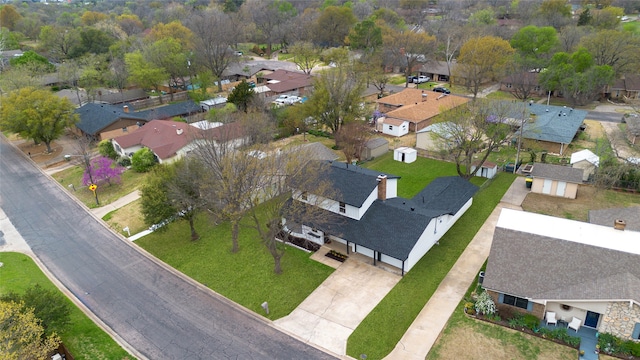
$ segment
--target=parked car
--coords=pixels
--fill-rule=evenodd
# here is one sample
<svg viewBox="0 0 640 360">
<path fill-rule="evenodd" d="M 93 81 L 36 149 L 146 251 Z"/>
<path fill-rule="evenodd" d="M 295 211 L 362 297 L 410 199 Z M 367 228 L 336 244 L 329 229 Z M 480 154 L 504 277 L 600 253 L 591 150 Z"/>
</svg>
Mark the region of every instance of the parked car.
<svg viewBox="0 0 640 360">
<path fill-rule="evenodd" d="M 450 90 L 444 87 L 436 87 L 432 89 L 432 91 L 437 92 L 438 92 L 446 94 L 450 94 Z"/>
<path fill-rule="evenodd" d="M 287 105 L 291 105 L 302 102 L 302 98 L 297 96 L 290 96 L 283 102 Z"/>
<path fill-rule="evenodd" d="M 281 104 L 284 105 L 286 101 L 290 96 L 291 95 L 280 95 L 280 96 L 273 101 L 273 102 L 277 104 Z"/>
<path fill-rule="evenodd" d="M 419 78 L 416 76 L 408 76 L 407 79 L 407 83 L 414 83 L 415 81 L 415 79 Z"/>
<path fill-rule="evenodd" d="M 426 83 L 426 82 L 430 81 L 430 77 L 426 76 L 417 76 L 419 77 L 414 77 L 414 78 L 413 82 L 418 84 L 422 83 Z"/>
</svg>

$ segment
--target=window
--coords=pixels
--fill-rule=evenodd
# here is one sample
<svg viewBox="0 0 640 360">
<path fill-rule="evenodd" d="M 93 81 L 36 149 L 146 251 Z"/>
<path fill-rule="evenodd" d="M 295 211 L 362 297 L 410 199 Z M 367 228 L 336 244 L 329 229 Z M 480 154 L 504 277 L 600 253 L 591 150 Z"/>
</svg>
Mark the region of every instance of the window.
<svg viewBox="0 0 640 360">
<path fill-rule="evenodd" d="M 342 213 L 346 213 L 346 204 L 344 202 L 340 202 L 339 205 L 339 212 Z"/>
<path fill-rule="evenodd" d="M 634 327 L 634 329 L 632 333 L 632 338 L 635 339 L 640 340 L 640 323 L 636 323 Z"/>
<path fill-rule="evenodd" d="M 501 303 L 509 305 L 528 310 L 529 305 L 529 301 L 526 299 L 521 298 L 505 294 L 504 294 L 502 298 L 502 299 Z"/>
<path fill-rule="evenodd" d="M 512 84 L 510 83 L 508 83 L 504 86 L 507 88 L 512 88 Z"/>
<path fill-rule="evenodd" d="M 308 199 L 308 194 L 305 190 L 303 193 L 302 191 L 301 198 L 303 201 L 307 201 Z"/>
<path fill-rule="evenodd" d="M 127 127 L 123 127 L 122 130 L 124 132 L 128 132 L 128 131 Z"/>
<path fill-rule="evenodd" d="M 393 130 L 393 125 L 389 125 L 388 129 L 391 130 Z"/>
</svg>

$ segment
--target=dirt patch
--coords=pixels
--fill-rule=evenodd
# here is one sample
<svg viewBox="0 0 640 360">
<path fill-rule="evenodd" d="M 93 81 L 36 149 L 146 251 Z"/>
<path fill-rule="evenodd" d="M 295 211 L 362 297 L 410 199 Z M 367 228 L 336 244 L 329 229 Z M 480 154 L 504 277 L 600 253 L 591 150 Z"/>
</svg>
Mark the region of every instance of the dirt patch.
<svg viewBox="0 0 640 360">
<path fill-rule="evenodd" d="M 633 194 L 601 189 L 591 186 L 579 186 L 578 193 L 576 199 L 569 199 L 533 193 L 529 193 L 523 202 L 522 206 L 525 211 L 533 212 L 557 217 L 577 220 L 582 221 L 587 221 L 589 210 L 623 207 L 640 204 L 640 194 Z"/>
<path fill-rule="evenodd" d="M 577 351 L 564 346 L 558 345 L 552 342 L 522 334 L 530 342 L 532 347 L 539 350 L 539 354 L 523 354 L 521 350 L 516 346 L 510 343 L 507 339 L 495 338 L 482 332 L 478 332 L 472 326 L 461 325 L 452 329 L 442 337 L 439 341 L 442 345 L 438 350 L 438 354 L 437 359 L 452 360 L 479 359 L 508 360 L 522 358 L 545 360 L 561 360 L 573 358 L 577 357 Z M 508 329 L 503 330 L 516 333 L 516 331 Z"/>
</svg>

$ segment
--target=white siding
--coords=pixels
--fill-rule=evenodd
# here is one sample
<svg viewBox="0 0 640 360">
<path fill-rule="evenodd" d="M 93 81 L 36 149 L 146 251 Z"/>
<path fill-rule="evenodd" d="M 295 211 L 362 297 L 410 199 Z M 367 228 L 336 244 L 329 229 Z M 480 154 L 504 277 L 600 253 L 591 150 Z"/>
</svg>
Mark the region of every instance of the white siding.
<svg viewBox="0 0 640 360">
<path fill-rule="evenodd" d="M 382 132 L 385 134 L 393 136 L 400 137 L 407 134 L 409 130 L 409 123 L 406 121 L 399 126 L 394 125 L 385 123 L 382 126 Z"/>
</svg>

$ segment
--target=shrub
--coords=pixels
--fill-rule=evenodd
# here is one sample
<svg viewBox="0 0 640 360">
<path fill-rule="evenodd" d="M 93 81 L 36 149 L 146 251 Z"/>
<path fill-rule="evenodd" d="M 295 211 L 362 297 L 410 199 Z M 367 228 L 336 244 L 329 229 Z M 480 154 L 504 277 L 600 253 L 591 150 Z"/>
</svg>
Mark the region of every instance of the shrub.
<svg viewBox="0 0 640 360">
<path fill-rule="evenodd" d="M 125 167 L 131 166 L 131 159 L 128 157 L 121 157 L 118 161 L 118 165 Z"/>
<path fill-rule="evenodd" d="M 538 329 L 539 328 L 540 320 L 535 316 L 531 314 L 525 314 L 523 317 L 524 326 L 529 329 L 534 330 Z"/>
<path fill-rule="evenodd" d="M 115 150 L 111 142 L 111 140 L 102 140 L 98 145 L 98 150 L 101 155 L 110 159 L 115 160 L 117 159 L 119 155 L 118 154 Z"/>
<path fill-rule="evenodd" d="M 131 160 L 131 165 L 134 171 L 139 172 L 146 172 L 150 170 L 157 162 L 155 156 L 153 152 L 147 148 L 143 148 L 135 152 Z"/>
<path fill-rule="evenodd" d="M 640 344 L 630 340 L 624 340 L 617 337 L 611 334 L 605 333 L 601 333 L 598 338 L 598 343 L 603 352 L 610 354 L 624 355 L 626 356 L 630 355 L 640 357 Z"/>
<path fill-rule="evenodd" d="M 24 294 L 19 294 L 12 292 L 3 295 L 0 300 L 5 301 L 12 301 L 23 304 L 23 310 L 32 309 L 35 317 L 41 320 L 45 335 L 48 336 L 55 332 L 60 332 L 66 328 L 70 321 L 70 315 L 71 309 L 65 298 L 58 292 L 42 288 L 39 284 L 27 289 Z"/>
<path fill-rule="evenodd" d="M 479 295 L 475 305 L 476 312 L 482 314 L 486 315 L 490 315 L 495 314 L 496 310 L 495 303 L 486 291 L 484 291 Z"/>
<path fill-rule="evenodd" d="M 472 302 L 466 302 L 464 306 L 464 312 L 467 314 L 471 315 L 475 315 L 476 311 L 475 308 L 475 304 Z"/>
</svg>

